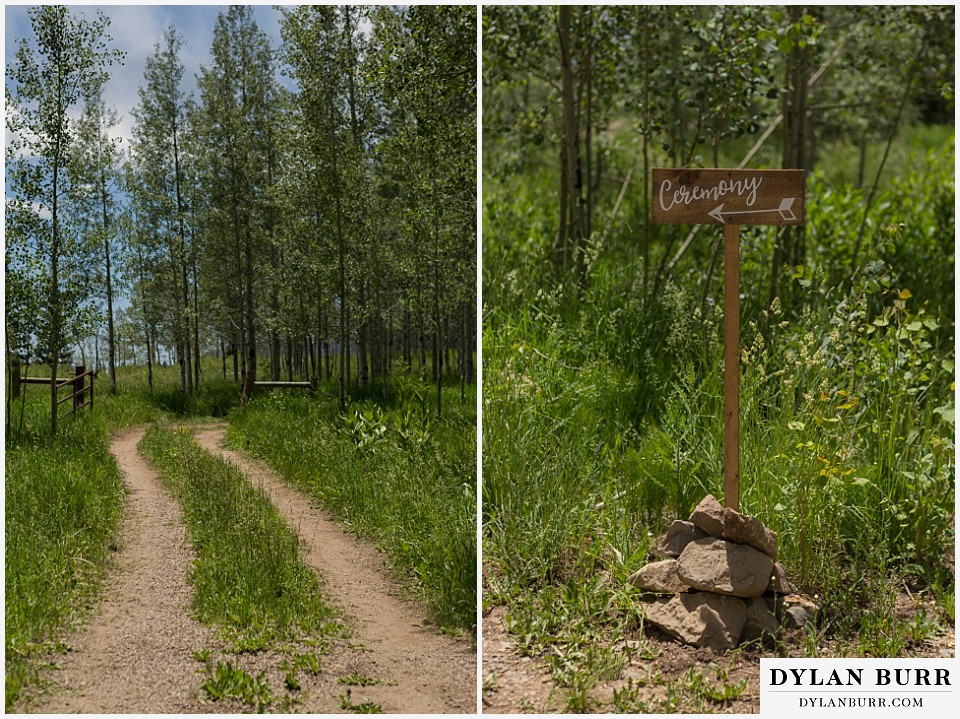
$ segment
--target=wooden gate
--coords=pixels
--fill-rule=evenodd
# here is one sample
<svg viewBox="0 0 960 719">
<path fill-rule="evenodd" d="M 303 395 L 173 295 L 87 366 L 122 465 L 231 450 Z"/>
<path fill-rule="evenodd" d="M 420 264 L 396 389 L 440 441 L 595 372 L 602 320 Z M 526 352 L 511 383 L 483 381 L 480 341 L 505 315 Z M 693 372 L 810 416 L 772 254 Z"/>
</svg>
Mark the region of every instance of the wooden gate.
<svg viewBox="0 0 960 719">
<path fill-rule="evenodd" d="M 58 394 L 61 388 L 69 386 L 73 388 L 73 393 L 59 399 L 57 403 L 58 407 L 66 402 L 73 401 L 72 407 L 61 416 L 68 416 L 85 407 L 93 408 L 94 400 L 94 381 L 97 374 L 95 370 L 86 370 L 84 365 L 75 366 L 75 375 L 71 378 L 60 380 L 56 383 Z M 11 377 L 10 387 L 11 397 L 20 398 L 27 384 L 42 384 L 50 386 L 51 378 L 35 377 L 21 377 L 21 369 L 19 360 L 15 359 L 11 361 L 10 377 Z M 89 376 L 89 384 L 86 382 Z"/>
</svg>

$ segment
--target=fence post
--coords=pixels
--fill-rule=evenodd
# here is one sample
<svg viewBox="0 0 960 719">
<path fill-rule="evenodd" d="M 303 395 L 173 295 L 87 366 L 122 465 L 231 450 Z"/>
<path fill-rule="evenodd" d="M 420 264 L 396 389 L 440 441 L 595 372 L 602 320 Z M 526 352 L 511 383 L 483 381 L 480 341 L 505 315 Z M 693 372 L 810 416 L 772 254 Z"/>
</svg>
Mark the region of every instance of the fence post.
<svg viewBox="0 0 960 719">
<path fill-rule="evenodd" d="M 10 365 L 10 376 L 11 380 L 10 387 L 10 395 L 12 398 L 19 399 L 21 394 L 21 367 L 19 357 L 15 356 L 11 358 Z"/>
<path fill-rule="evenodd" d="M 74 412 L 83 404 L 84 396 L 84 391 L 85 377 L 82 376 L 85 372 L 85 366 L 81 365 L 75 366 L 75 378 L 72 384 L 72 388 L 74 393 L 73 402 Z"/>
<path fill-rule="evenodd" d="M 94 406 L 94 384 L 97 373 L 95 370 L 90 377 L 90 392 L 91 396 L 90 403 L 90 410 L 92 413 Z"/>
</svg>

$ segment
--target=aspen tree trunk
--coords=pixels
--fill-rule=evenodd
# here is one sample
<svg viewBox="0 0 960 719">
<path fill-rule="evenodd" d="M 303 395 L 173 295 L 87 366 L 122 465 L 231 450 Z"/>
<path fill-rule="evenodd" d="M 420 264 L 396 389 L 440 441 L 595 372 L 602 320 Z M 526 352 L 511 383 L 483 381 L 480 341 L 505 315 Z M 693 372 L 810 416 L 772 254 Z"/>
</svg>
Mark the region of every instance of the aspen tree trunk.
<svg viewBox="0 0 960 719">
<path fill-rule="evenodd" d="M 649 153 L 648 149 L 650 132 L 649 81 L 650 50 L 649 42 L 650 10 L 649 6 L 644 6 L 643 47 L 643 187 L 644 209 L 643 262 L 643 279 L 644 301 L 647 297 L 648 278 L 650 274 L 650 243 L 651 227 L 649 181 Z"/>
<path fill-rule="evenodd" d="M 592 7 L 583 5 L 582 10 L 585 20 L 585 33 L 587 37 L 587 44 L 583 64 L 583 73 L 585 77 L 585 97 L 584 147 L 585 157 L 584 164 L 587 170 L 584 220 L 584 238 L 588 240 L 592 234 L 593 192 L 593 184 L 591 176 L 592 168 L 592 96 L 593 92 L 592 75 L 592 55 L 593 51 L 592 28 Z M 580 262 L 581 272 L 580 282 L 582 287 L 585 281 L 585 259 Z M 581 252 L 581 256 L 585 253 Z"/>
<path fill-rule="evenodd" d="M 199 389 L 201 374 L 200 322 L 198 290 L 198 282 L 196 258 L 195 253 L 192 259 L 192 275 L 194 312 L 193 337 L 194 361 L 194 388 Z"/>
<path fill-rule="evenodd" d="M 459 352 L 460 392 L 461 401 L 465 401 L 465 391 L 467 368 L 467 357 L 469 353 L 468 344 L 468 328 L 469 316 L 468 307 L 469 303 L 465 300 L 461 305 L 462 315 L 459 322 L 461 331 Z"/>
<path fill-rule="evenodd" d="M 247 228 L 244 239 L 245 284 L 247 327 L 247 365 L 242 396 L 245 401 L 250 398 L 256 380 L 257 364 L 257 352 L 253 294 L 253 265 L 251 231 Z"/>
<path fill-rule="evenodd" d="M 369 365 L 368 361 L 369 343 L 369 324 L 367 320 L 363 318 L 358 327 L 358 355 L 357 359 L 358 385 L 361 389 L 367 387 L 369 382 Z M 366 283 L 362 279 L 358 284 L 357 303 L 362 312 L 366 313 Z"/>
<path fill-rule="evenodd" d="M 149 328 L 146 329 L 145 335 L 147 350 L 148 385 L 149 396 L 153 396 L 153 363 L 151 341 L 151 336 Z"/>
<path fill-rule="evenodd" d="M 580 251 L 583 226 L 582 213 L 582 172 L 579 142 L 579 128 L 577 118 L 577 99 L 575 94 L 571 52 L 571 6 L 560 6 L 558 29 L 561 65 L 561 80 L 563 115 L 563 141 L 565 148 L 568 216 L 567 223 L 567 244 L 574 255 Z"/>
<path fill-rule="evenodd" d="M 404 305 L 402 320 L 402 353 L 403 361 L 406 367 L 405 371 L 409 374 L 412 364 L 410 334 L 411 330 L 410 315 L 409 308 Z"/>
<path fill-rule="evenodd" d="M 339 302 L 339 399 L 339 409 L 342 414 L 346 411 L 346 375 L 349 365 L 347 361 L 347 356 L 349 349 L 349 339 L 347 331 L 345 252 L 342 223 L 342 211 L 339 185 L 335 191 L 336 223 L 336 228 L 338 243 Z M 336 177 L 336 153 L 334 153 L 334 173 Z"/>
<path fill-rule="evenodd" d="M 60 295 L 59 288 L 59 261 L 60 243 L 58 217 L 58 192 L 62 136 L 58 131 L 56 138 L 56 149 L 53 163 L 52 186 L 52 231 L 51 254 L 51 288 L 50 313 L 51 317 L 49 345 L 49 361 L 51 369 L 51 381 L 50 385 L 51 399 L 51 436 L 57 436 L 57 423 L 58 398 L 56 382 L 58 378 L 57 373 L 60 349 L 61 321 Z"/>
<path fill-rule="evenodd" d="M 110 393 L 115 395 L 117 391 L 116 382 L 116 365 L 115 334 L 113 304 L 112 274 L 109 232 L 109 218 L 107 206 L 106 173 L 100 161 L 100 178 L 102 223 L 104 234 L 105 268 L 106 297 L 107 301 L 108 343 L 108 367 L 110 382 Z"/>
<path fill-rule="evenodd" d="M 293 381 L 293 343 L 289 333 L 286 337 L 286 350 L 287 356 L 286 360 L 288 381 Z"/>
<path fill-rule="evenodd" d="M 147 350 L 146 350 L 148 374 L 148 383 L 149 393 L 152 397 L 153 391 L 153 353 L 151 339 L 151 326 L 145 316 L 144 321 L 144 330 Z M 138 244 L 137 248 L 138 268 L 141 290 L 141 301 L 143 309 L 146 315 L 146 306 L 145 281 L 143 265 L 142 249 Z M 154 348 L 156 343 L 153 343 Z"/>
<path fill-rule="evenodd" d="M 187 383 L 186 368 L 184 356 L 183 327 L 182 323 L 183 315 L 182 296 L 180 290 L 178 255 L 172 234 L 168 242 L 168 249 L 170 260 L 171 285 L 173 289 L 172 296 L 174 300 L 174 320 L 172 324 L 175 361 L 178 367 L 180 384 L 179 390 L 182 394 L 187 392 Z M 171 229 L 168 224 L 168 231 Z"/>
<path fill-rule="evenodd" d="M 182 292 L 181 303 L 181 312 L 176 319 L 180 329 L 183 354 L 180 361 L 184 364 L 181 371 L 184 381 L 185 391 L 190 395 L 193 390 L 192 361 L 189 332 L 189 288 L 187 267 L 185 226 L 181 184 L 181 174 L 178 126 L 175 117 L 172 126 L 172 132 L 174 163 L 175 194 L 177 217 L 179 246 L 178 259 Z"/>
<path fill-rule="evenodd" d="M 565 141 L 561 139 L 560 156 L 560 183 L 559 206 L 559 221 L 553 256 L 554 270 L 559 275 L 566 266 L 568 258 L 568 194 L 569 190 L 567 157 L 568 149 Z"/>
<path fill-rule="evenodd" d="M 280 339 L 276 327 L 276 323 L 280 313 L 279 304 L 279 291 L 277 278 L 279 274 L 279 261 L 276 246 L 271 246 L 271 261 L 273 272 L 273 278 L 270 295 L 271 313 L 273 324 L 270 330 L 270 377 L 272 381 L 278 381 L 280 377 Z"/>
<path fill-rule="evenodd" d="M 801 48 L 797 42 L 791 49 L 787 59 L 786 80 L 788 88 L 783 101 L 783 138 L 782 168 L 787 169 L 804 168 L 806 162 L 808 65 L 809 61 L 809 45 Z M 804 233 L 802 226 L 780 227 L 771 264 L 770 302 L 778 295 L 781 269 L 785 263 L 802 264 L 805 258 Z M 801 23 L 805 10 L 804 6 L 788 6 L 789 22 L 793 24 Z"/>
<path fill-rule="evenodd" d="M 450 335 L 449 326 L 449 317 L 445 316 L 443 319 L 443 333 L 442 335 L 445 340 L 443 352 L 444 358 L 444 366 L 449 374 L 452 365 L 451 356 L 451 348 L 449 340 Z"/>
<path fill-rule="evenodd" d="M 436 366 L 436 391 L 437 413 L 439 419 L 442 415 L 442 389 L 443 359 L 441 351 L 440 312 L 440 247 L 439 214 L 438 204 L 435 196 L 433 213 L 434 219 L 433 225 L 434 243 L 434 275 L 433 290 L 434 312 L 434 354 Z"/>
<path fill-rule="evenodd" d="M 473 300 L 468 300 L 466 321 L 467 325 L 467 336 L 468 344 L 465 357 L 467 372 L 467 381 L 471 382 L 475 382 L 475 373 L 474 354 L 476 346 L 476 312 Z"/>
</svg>

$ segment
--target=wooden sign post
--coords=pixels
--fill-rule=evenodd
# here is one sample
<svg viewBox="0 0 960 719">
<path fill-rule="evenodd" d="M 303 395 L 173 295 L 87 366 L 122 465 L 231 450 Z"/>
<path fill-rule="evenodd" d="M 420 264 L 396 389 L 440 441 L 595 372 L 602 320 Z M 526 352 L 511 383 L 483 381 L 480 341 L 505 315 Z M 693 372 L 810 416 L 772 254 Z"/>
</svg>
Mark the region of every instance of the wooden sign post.
<svg viewBox="0 0 960 719">
<path fill-rule="evenodd" d="M 724 505 L 739 511 L 739 234 L 741 225 L 802 225 L 804 215 L 804 170 L 679 169 L 653 169 L 652 221 L 661 224 L 724 224 Z"/>
</svg>

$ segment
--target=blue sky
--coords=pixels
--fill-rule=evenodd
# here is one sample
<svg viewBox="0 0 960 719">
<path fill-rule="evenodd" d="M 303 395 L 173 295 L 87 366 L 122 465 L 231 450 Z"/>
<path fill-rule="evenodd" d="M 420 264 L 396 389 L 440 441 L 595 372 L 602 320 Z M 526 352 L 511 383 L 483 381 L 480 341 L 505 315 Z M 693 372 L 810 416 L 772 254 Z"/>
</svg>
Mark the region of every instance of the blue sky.
<svg viewBox="0 0 960 719">
<path fill-rule="evenodd" d="M 106 103 L 118 111 L 120 123 L 115 133 L 129 140 L 132 123 L 131 110 L 138 102 L 138 89 L 142 81 L 145 61 L 166 29 L 172 24 L 185 41 L 181 59 L 185 67 L 183 89 L 189 92 L 196 89 L 195 76 L 199 73 L 201 65 L 208 62 L 217 14 L 227 8 L 227 4 L 127 5 L 84 5 L 67 3 L 71 10 L 93 19 L 98 9 L 111 19 L 109 32 L 113 39 L 112 46 L 127 52 L 123 66 L 114 66 L 104 93 Z M 7 5 L 4 14 L 4 58 L 8 65 L 14 57 L 21 38 L 33 36 L 27 11 L 29 5 Z M 275 48 L 280 42 L 279 12 L 270 4 L 255 4 L 254 16 L 259 26 L 270 38 Z"/>
</svg>

